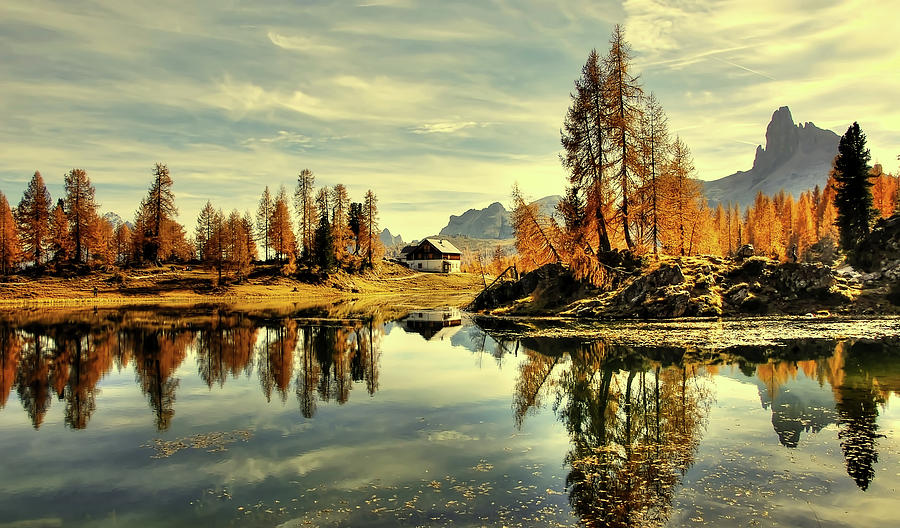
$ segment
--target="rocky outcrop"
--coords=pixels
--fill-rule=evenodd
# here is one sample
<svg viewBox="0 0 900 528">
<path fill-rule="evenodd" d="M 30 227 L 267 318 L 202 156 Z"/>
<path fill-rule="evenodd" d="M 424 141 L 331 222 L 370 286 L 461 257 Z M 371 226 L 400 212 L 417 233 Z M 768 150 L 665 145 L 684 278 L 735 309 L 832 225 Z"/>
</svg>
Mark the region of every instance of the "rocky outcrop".
<svg viewBox="0 0 900 528">
<path fill-rule="evenodd" d="M 578 282 L 564 266 L 548 265 L 525 276 L 519 282 L 507 284 L 485 293 L 472 307 L 487 310 L 503 306 L 506 313 L 547 312 L 586 318 L 610 318 L 667 319 L 683 317 L 709 317 L 772 313 L 801 314 L 826 309 L 836 309 L 849 303 L 859 291 L 858 279 L 841 276 L 828 266 L 808 263 L 781 263 L 767 258 L 754 256 L 742 261 L 715 257 L 692 257 L 669 259 L 657 266 L 625 277 L 620 285 L 614 285 L 611 291 L 592 291 L 593 296 L 583 295 L 591 289 Z M 575 299 L 567 305 L 567 299 Z"/>
<path fill-rule="evenodd" d="M 469 308 L 475 310 L 489 309 L 499 307 L 529 296 L 535 297 L 532 300 L 536 307 L 545 308 L 554 306 L 571 300 L 571 296 L 578 290 L 587 287 L 584 283 L 577 281 L 571 271 L 559 264 L 547 264 L 522 276 L 518 281 L 510 281 L 497 284 L 479 294 L 471 304 Z"/>
</svg>

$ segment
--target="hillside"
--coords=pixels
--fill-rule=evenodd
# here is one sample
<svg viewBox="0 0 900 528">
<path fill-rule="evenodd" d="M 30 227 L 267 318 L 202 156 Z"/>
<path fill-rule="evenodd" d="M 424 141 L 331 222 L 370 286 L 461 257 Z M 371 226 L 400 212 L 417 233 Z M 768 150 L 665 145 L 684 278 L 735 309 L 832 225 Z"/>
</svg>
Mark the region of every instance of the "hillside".
<svg viewBox="0 0 900 528">
<path fill-rule="evenodd" d="M 514 234 L 509 211 L 499 202 L 495 202 L 482 209 L 469 209 L 461 215 L 451 215 L 448 224 L 440 231 L 439 236 L 462 236 L 475 239 L 496 239 L 501 240 L 514 238 Z M 539 206 L 542 213 L 552 217 L 556 212 L 556 205 L 562 198 L 558 195 L 551 195 L 535 201 Z"/>
<path fill-rule="evenodd" d="M 721 203 L 736 202 L 744 206 L 750 205 L 759 191 L 771 196 L 782 189 L 796 197 L 802 192 L 813 188 L 817 185 L 824 187 L 838 146 L 839 136 L 832 131 L 820 129 L 812 123 L 795 124 L 788 106 L 783 106 L 774 112 L 766 131 L 766 147 L 757 146 L 754 162 L 750 170 L 738 172 L 720 179 L 704 183 L 704 191 L 711 205 Z"/>
</svg>

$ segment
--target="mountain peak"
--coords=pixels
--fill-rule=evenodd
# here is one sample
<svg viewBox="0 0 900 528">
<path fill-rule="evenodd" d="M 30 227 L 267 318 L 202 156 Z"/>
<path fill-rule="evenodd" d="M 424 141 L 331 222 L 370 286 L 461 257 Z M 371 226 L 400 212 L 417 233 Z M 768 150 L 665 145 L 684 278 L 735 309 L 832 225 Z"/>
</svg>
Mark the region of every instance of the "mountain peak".
<svg viewBox="0 0 900 528">
<path fill-rule="evenodd" d="M 757 146 L 752 168 L 747 171 L 741 171 L 721 179 L 705 183 L 706 194 L 711 203 L 725 203 L 733 201 L 745 205 L 751 204 L 757 192 L 761 191 L 767 194 L 773 194 L 783 189 L 797 197 L 801 192 L 817 185 L 824 186 L 833 159 L 837 152 L 839 136 L 832 131 L 818 128 L 811 122 L 795 124 L 790 109 L 783 105 L 774 112 L 766 128 L 766 144 Z"/>
</svg>

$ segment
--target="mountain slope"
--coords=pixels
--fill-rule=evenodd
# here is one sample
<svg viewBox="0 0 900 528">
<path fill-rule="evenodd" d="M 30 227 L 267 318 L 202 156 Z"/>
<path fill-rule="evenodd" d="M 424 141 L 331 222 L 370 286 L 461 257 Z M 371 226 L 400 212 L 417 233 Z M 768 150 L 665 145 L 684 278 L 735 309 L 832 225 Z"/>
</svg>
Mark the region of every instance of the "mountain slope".
<svg viewBox="0 0 900 528">
<path fill-rule="evenodd" d="M 495 202 L 483 209 L 470 209 L 461 215 L 451 215 L 448 224 L 440 231 L 439 236 L 463 236 L 480 239 L 509 239 L 515 237 L 510 220 L 510 214 L 500 202 Z M 542 213 L 549 216 L 555 214 L 556 205 L 562 198 L 557 195 L 551 195 L 535 201 L 539 206 Z"/>
<path fill-rule="evenodd" d="M 766 147 L 758 146 L 752 168 L 747 171 L 740 171 L 720 179 L 704 183 L 704 190 L 710 204 L 736 202 L 744 206 L 750 205 L 759 191 L 771 195 L 783 189 L 797 198 L 800 193 L 816 186 L 824 187 L 839 143 L 839 136 L 832 131 L 820 129 L 810 122 L 795 126 L 789 107 L 783 106 L 774 112 L 766 132 Z"/>
</svg>

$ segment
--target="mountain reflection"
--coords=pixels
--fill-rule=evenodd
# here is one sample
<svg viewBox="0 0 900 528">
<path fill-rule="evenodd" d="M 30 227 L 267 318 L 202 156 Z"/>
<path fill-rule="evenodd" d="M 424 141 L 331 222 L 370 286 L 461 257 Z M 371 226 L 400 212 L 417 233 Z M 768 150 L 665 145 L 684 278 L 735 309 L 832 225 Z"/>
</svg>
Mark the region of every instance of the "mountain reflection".
<svg viewBox="0 0 900 528">
<path fill-rule="evenodd" d="M 763 407 L 771 410 L 773 427 L 784 447 L 797 447 L 802 432 L 815 433 L 835 423 L 848 475 L 865 491 L 876 474 L 879 408 L 892 392 L 900 395 L 900 348 L 896 340 L 827 342 L 821 340 L 797 341 L 780 351 L 756 347 L 707 352 L 675 347 L 623 347 L 598 338 L 588 344 L 575 339 L 532 338 L 517 340 L 513 347 L 525 356 L 519 367 L 513 403 L 514 423 L 521 428 L 528 415 L 549 402 L 568 431 L 572 448 L 565 458 L 569 471 L 566 484 L 571 505 L 586 526 L 660 525 L 668 519 L 673 490 L 692 463 L 712 401 L 710 377 L 729 367 L 757 380 Z M 715 358 L 698 364 L 684 360 L 686 356 Z M 792 360 L 764 360 L 782 355 Z"/>
<path fill-rule="evenodd" d="M 64 424 L 75 429 L 86 428 L 96 408 L 99 382 L 115 367 L 122 369 L 133 363 L 136 383 L 147 399 L 157 430 L 169 430 L 176 413 L 177 391 L 181 383 L 178 370 L 192 351 L 195 356 L 199 378 L 210 388 L 223 387 L 227 380 L 256 373 L 261 391 L 268 403 L 274 398 L 285 404 L 295 392 L 302 417 L 313 418 L 318 401 L 344 403 L 349 400 L 354 383 L 364 384 L 367 394 L 374 395 L 379 386 L 380 340 L 384 330 L 383 322 L 370 319 L 327 324 L 307 322 L 289 317 L 259 318 L 227 313 L 185 320 L 176 316 L 138 313 L 129 315 L 111 314 L 87 316 L 75 322 L 63 316 L 50 321 L 0 322 L 0 410 L 6 406 L 11 392 L 15 391 L 34 428 L 40 428 L 55 396 L 64 403 Z"/>
<path fill-rule="evenodd" d="M 86 429 L 98 405 L 101 380 L 114 369 L 133 369 L 136 384 L 151 410 L 152 422 L 160 432 L 169 429 L 176 418 L 177 397 L 185 372 L 195 371 L 210 392 L 237 378 L 256 379 L 263 399 L 295 407 L 303 418 L 313 418 L 322 403 L 346 404 L 355 389 L 375 396 L 380 384 L 381 346 L 386 329 L 398 328 L 435 339 L 438 335 L 483 357 L 492 358 L 501 369 L 505 358 L 515 357 L 516 374 L 512 405 L 514 426 L 521 428 L 536 409 L 552 407 L 570 437 L 570 448 L 564 459 L 568 472 L 566 486 L 572 506 L 588 526 L 619 526 L 666 521 L 675 488 L 692 465 L 713 398 L 714 376 L 750 377 L 758 387 L 761 405 L 771 413 L 773 428 L 785 448 L 798 448 L 804 436 L 835 428 L 848 474 L 863 491 L 869 488 L 878 462 L 879 414 L 892 393 L 900 395 L 900 343 L 896 340 L 804 340 L 779 348 L 747 347 L 703 351 L 686 347 L 625 347 L 610 339 L 497 337 L 471 324 L 458 324 L 456 313 L 433 311 L 440 316 L 387 324 L 376 315 L 358 319 L 316 320 L 281 314 L 251 314 L 206 307 L 202 312 L 162 313 L 154 310 L 25 316 L 0 321 L 0 410 L 5 408 L 14 390 L 32 426 L 39 430 L 54 400 L 60 401 L 62 422 L 71 429 Z M 184 364 L 192 353 L 197 366 Z"/>
</svg>

